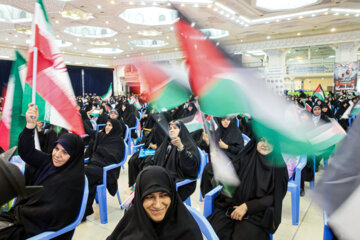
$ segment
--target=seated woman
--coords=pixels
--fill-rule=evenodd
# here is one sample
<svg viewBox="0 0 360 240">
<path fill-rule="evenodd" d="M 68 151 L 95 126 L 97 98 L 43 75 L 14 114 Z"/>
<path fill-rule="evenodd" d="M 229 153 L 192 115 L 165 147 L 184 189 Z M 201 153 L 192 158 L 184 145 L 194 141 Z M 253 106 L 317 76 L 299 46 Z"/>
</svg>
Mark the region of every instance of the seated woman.
<svg viewBox="0 0 360 240">
<path fill-rule="evenodd" d="M 45 231 L 56 231 L 66 226 L 75 221 L 81 205 L 84 188 L 84 166 L 83 162 L 84 144 L 81 138 L 77 135 L 69 133 L 64 134 L 56 141 L 51 154 L 46 153 L 36 150 L 34 144 L 34 130 L 38 116 L 38 108 L 33 108 L 31 103 L 26 113 L 26 127 L 20 135 L 18 145 L 18 151 L 21 158 L 27 163 L 25 173 L 26 185 L 43 185 L 43 190 L 29 197 L 21 199 L 17 199 L 16 204 L 8 213 L 2 213 L 0 216 L 0 221 L 9 222 L 11 226 L 5 229 L 0 229 L 0 239 L 24 239 L 36 235 Z M 61 236 L 61 239 L 71 239 L 73 230 Z"/>
<path fill-rule="evenodd" d="M 252 139 L 239 154 L 236 158 L 234 165 L 241 183 L 236 189 L 232 197 L 229 197 L 222 194 L 215 198 L 214 211 L 208 218 L 219 238 L 223 240 L 234 239 L 240 239 L 254 240 L 269 239 L 269 233 L 274 233 L 281 222 L 282 201 L 287 191 L 288 175 L 287 169 L 283 160 L 281 154 L 276 154 L 272 145 L 263 138 L 258 141 Z M 283 163 L 283 167 L 276 167 L 279 163 Z"/>
<path fill-rule="evenodd" d="M 96 132 L 95 137 L 94 144 L 90 149 L 90 154 L 89 152 L 90 159 L 87 165 L 85 165 L 85 172 L 88 178 L 89 184 L 89 193 L 87 206 L 85 214 L 84 219 L 89 215 L 93 213 L 92 205 L 95 197 L 96 191 L 96 185 L 102 184 L 103 178 L 103 167 L 113 164 L 119 163 L 123 158 L 124 150 L 125 148 L 123 139 L 121 136 L 121 129 L 119 121 L 115 119 L 110 119 L 106 122 L 105 131 L 103 132 Z M 120 167 L 112 170 L 107 173 L 107 188 L 110 194 L 113 196 L 116 194 L 118 188 L 117 185 L 117 180 L 119 176 L 120 172 Z"/>
<path fill-rule="evenodd" d="M 125 214 L 107 240 L 124 239 L 135 239 L 139 240 L 158 239 L 169 239 L 186 240 L 190 239 L 197 240 L 203 239 L 201 232 L 196 222 L 182 202 L 176 191 L 175 183 L 165 169 L 155 166 L 151 166 L 144 169 L 138 176 L 136 182 L 135 199 L 134 197 L 133 204 Z"/>
<path fill-rule="evenodd" d="M 163 167 L 168 170 L 171 177 L 177 182 L 186 179 L 196 179 L 200 162 L 200 155 L 196 145 L 186 127 L 182 122 L 176 121 L 171 121 L 169 124 L 169 136 L 165 137 L 162 143 L 158 148 L 152 159 L 147 163 L 150 165 L 155 165 Z M 194 192 L 196 187 L 196 182 L 194 182 L 183 186 L 178 189 L 179 194 L 182 200 L 184 200 Z"/>
<path fill-rule="evenodd" d="M 130 128 L 135 127 L 136 123 L 136 114 L 137 112 L 134 106 L 129 104 L 127 101 L 126 103 L 122 104 L 120 116 L 124 123 Z M 137 138 L 137 135 L 135 130 L 132 130 L 131 135 L 132 138 Z"/>
<path fill-rule="evenodd" d="M 153 128 L 149 130 L 151 130 L 150 134 L 146 136 L 144 134 L 141 144 L 143 143 L 145 148 L 156 150 L 160 146 L 167 134 L 165 129 L 169 122 L 171 117 L 169 113 L 165 112 L 163 113 L 151 114 L 149 118 L 153 118 L 155 122 Z M 129 188 L 135 184 L 136 178 L 138 174 L 143 168 L 147 162 L 146 158 L 139 158 L 140 150 L 132 155 L 128 162 L 129 170 L 128 169 L 129 175 Z M 147 158 L 152 158 L 152 156 L 148 156 Z"/>
<path fill-rule="evenodd" d="M 226 117 L 228 118 L 216 118 L 219 126 L 215 132 L 215 139 L 219 146 L 228 157 L 229 159 L 233 161 L 238 153 L 243 149 L 244 145 L 244 141 L 242 137 L 242 134 L 240 130 L 236 125 L 236 118 Z M 201 191 L 203 195 L 204 195 L 214 187 L 212 183 L 213 176 L 214 176 L 211 163 L 208 163 L 204 169 L 202 177 L 201 186 Z M 206 143 L 207 149 L 203 149 L 208 152 L 209 152 L 208 148 L 209 144 L 209 140 L 207 134 L 203 132 L 203 139 Z"/>
</svg>

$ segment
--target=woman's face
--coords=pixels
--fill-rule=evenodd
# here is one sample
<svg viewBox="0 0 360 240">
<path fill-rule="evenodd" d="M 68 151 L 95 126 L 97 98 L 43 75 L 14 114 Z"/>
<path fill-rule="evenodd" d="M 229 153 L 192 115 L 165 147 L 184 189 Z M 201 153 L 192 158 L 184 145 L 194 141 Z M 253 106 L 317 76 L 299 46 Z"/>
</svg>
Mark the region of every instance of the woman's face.
<svg viewBox="0 0 360 240">
<path fill-rule="evenodd" d="M 109 134 L 113 127 L 110 121 L 109 120 L 106 124 L 105 129 L 105 133 L 108 134 Z"/>
<path fill-rule="evenodd" d="M 321 109 L 318 107 L 317 107 L 313 109 L 313 113 L 315 116 L 319 116 L 321 113 Z"/>
<path fill-rule="evenodd" d="M 229 125 L 231 121 L 228 119 L 223 119 L 222 118 L 221 123 L 224 128 L 228 128 Z"/>
<path fill-rule="evenodd" d="M 260 154 L 265 156 L 269 154 L 273 151 L 273 145 L 270 144 L 266 139 L 262 138 L 257 144 L 257 150 Z"/>
<path fill-rule="evenodd" d="M 69 154 L 61 144 L 57 143 L 55 147 L 53 149 L 52 153 L 52 157 L 53 165 L 56 167 L 60 167 L 64 165 L 70 158 L 70 156 Z"/>
<path fill-rule="evenodd" d="M 125 105 L 122 105 L 122 111 L 125 111 L 126 107 Z"/>
<path fill-rule="evenodd" d="M 193 106 L 191 105 L 188 106 L 188 111 L 191 112 L 193 108 Z"/>
<path fill-rule="evenodd" d="M 176 138 L 176 136 L 177 138 L 180 132 L 180 130 L 176 124 L 170 124 L 169 127 L 169 134 L 172 139 Z"/>
<path fill-rule="evenodd" d="M 171 203 L 171 199 L 168 193 L 164 192 L 155 192 L 145 196 L 145 197 L 143 201 L 143 207 L 149 218 L 155 222 L 161 222 L 164 218 Z"/>
</svg>

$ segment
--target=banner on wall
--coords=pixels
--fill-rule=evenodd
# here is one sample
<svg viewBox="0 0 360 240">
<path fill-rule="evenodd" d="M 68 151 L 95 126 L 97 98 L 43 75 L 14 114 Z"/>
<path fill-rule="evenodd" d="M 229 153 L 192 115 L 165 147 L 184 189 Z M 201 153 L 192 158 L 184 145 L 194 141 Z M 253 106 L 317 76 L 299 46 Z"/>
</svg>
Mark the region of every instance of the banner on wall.
<svg viewBox="0 0 360 240">
<path fill-rule="evenodd" d="M 284 91 L 284 74 L 283 67 L 268 67 L 266 68 L 265 69 L 265 75 L 266 85 L 272 89 L 277 93 L 280 95 L 283 95 Z"/>
<path fill-rule="evenodd" d="M 334 89 L 335 93 L 339 93 L 344 90 L 353 91 L 355 90 L 357 82 L 358 68 L 358 63 L 357 61 L 355 62 L 339 63 L 335 63 L 334 72 Z"/>
</svg>

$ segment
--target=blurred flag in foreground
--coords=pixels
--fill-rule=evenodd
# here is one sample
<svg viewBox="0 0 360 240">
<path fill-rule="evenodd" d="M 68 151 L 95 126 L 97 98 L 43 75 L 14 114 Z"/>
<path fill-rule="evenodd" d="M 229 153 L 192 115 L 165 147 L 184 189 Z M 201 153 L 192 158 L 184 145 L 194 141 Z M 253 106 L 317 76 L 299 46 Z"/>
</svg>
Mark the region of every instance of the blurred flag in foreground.
<svg viewBox="0 0 360 240">
<path fill-rule="evenodd" d="M 219 117 L 223 117 L 231 114 L 248 113 L 252 116 L 253 130 L 258 137 L 265 137 L 271 142 L 275 143 L 275 147 L 279 147 L 279 152 L 297 155 L 306 153 L 311 154 L 320 152 L 332 146 L 340 141 L 346 135 L 345 131 L 340 132 L 336 126 L 338 123 L 323 124 L 326 126 L 321 130 L 328 132 L 330 138 L 316 138 L 312 122 L 300 122 L 297 112 L 296 107 L 282 99 L 265 86 L 265 82 L 247 69 L 237 67 L 229 55 L 200 32 L 196 27 L 192 27 L 184 17 L 180 15 L 180 19 L 176 24 L 177 35 L 188 65 L 190 72 L 190 85 L 195 96 L 198 96 L 201 109 L 203 113 Z M 314 146 L 311 141 L 316 143 Z"/>
<path fill-rule="evenodd" d="M 12 65 L 9 81 L 7 86 L 6 99 L 2 117 L 0 124 L 0 146 L 6 151 L 13 146 L 17 146 L 18 140 L 19 135 L 26 125 L 26 121 L 24 116 L 21 116 L 22 104 L 23 90 L 23 86 L 25 81 L 26 69 L 26 61 L 17 50 L 15 54 L 16 58 Z"/>
<path fill-rule="evenodd" d="M 46 12 L 42 0 L 38 0 L 35 4 L 35 13 L 33 17 L 32 32 L 33 32 L 31 44 L 29 51 L 28 67 L 24 92 L 22 115 L 26 112 L 28 105 L 32 100 L 33 73 L 34 55 L 34 48 L 38 47 L 37 67 L 36 90 L 36 104 L 39 109 L 39 120 L 48 122 L 54 125 L 60 126 L 70 131 L 80 135 L 84 134 L 83 124 L 78 110 L 77 109 L 77 104 L 67 70 L 56 44 L 56 40 Z"/>
<path fill-rule="evenodd" d="M 358 117 L 352 125 L 347 136 L 332 159 L 328 167 L 319 181 L 316 186 L 315 191 L 312 197 L 319 206 L 323 207 L 329 217 L 328 223 L 334 231 L 339 239 L 359 239 L 360 233 L 359 223 L 360 215 L 359 201 L 360 199 L 360 160 L 359 162 L 360 150 L 359 146 L 360 138 L 360 120 Z"/>
<path fill-rule="evenodd" d="M 360 111 L 360 100 L 358 100 L 354 105 L 350 114 L 351 117 L 358 115 L 358 114 Z"/>
<path fill-rule="evenodd" d="M 136 64 L 136 66 L 140 72 L 141 76 L 141 83 L 144 87 L 149 96 L 148 101 L 159 111 L 165 111 L 176 107 L 180 105 L 188 100 L 192 94 L 189 86 L 187 74 L 179 69 L 172 66 L 164 66 L 148 62 L 143 62 Z"/>
</svg>

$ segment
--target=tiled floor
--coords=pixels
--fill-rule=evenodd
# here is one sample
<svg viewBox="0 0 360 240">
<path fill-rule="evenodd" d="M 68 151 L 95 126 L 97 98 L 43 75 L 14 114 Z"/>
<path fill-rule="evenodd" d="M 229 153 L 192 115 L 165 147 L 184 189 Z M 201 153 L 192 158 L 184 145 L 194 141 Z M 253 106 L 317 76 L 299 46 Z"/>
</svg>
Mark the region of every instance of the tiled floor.
<svg viewBox="0 0 360 240">
<path fill-rule="evenodd" d="M 323 217 L 321 209 L 313 203 L 306 197 L 301 197 L 300 204 L 300 217 L 298 226 L 293 226 L 291 218 L 291 194 L 288 192 L 283 202 L 282 222 L 273 237 L 274 240 L 319 240 L 323 238 Z M 86 222 L 80 224 L 76 229 L 73 239 L 106 239 L 111 233 L 125 212 L 119 208 L 120 207 L 116 197 L 112 197 L 107 192 L 108 220 L 108 224 L 100 224 L 99 208 L 94 202 L 94 214 L 88 217 Z M 127 167 L 125 171 L 121 170 L 120 177 L 118 181 L 121 199 L 124 200 L 129 196 L 130 191 L 127 185 L 128 182 Z M 191 198 L 193 207 L 202 213 L 203 209 L 203 203 L 199 201 L 199 185 Z M 321 170 L 316 176 L 318 180 L 323 170 Z M 309 192 L 308 188 L 308 184 L 306 184 L 306 191 Z"/>
</svg>

